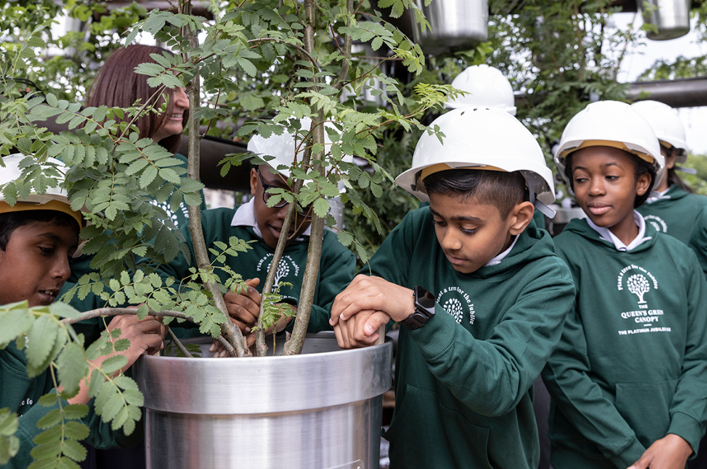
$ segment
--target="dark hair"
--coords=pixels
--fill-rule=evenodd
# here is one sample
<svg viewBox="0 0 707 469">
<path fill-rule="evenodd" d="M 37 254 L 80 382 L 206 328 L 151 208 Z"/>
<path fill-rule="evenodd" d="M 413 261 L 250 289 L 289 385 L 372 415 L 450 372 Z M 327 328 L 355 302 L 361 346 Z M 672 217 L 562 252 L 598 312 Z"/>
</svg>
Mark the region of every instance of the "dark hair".
<svg viewBox="0 0 707 469">
<path fill-rule="evenodd" d="M 113 52 L 104 63 L 90 89 L 87 96 L 86 105 L 90 107 L 106 106 L 127 108 L 133 106 L 138 99 L 144 104 L 156 90 L 147 84 L 148 76 L 135 73 L 135 68 L 142 63 L 157 63 L 149 55 L 154 53 L 160 55 L 164 52 L 170 52 L 160 47 L 134 44 L 127 47 L 122 47 Z M 163 114 L 150 113 L 139 118 L 136 124 L 139 130 L 140 138 L 151 138 L 173 111 L 174 106 L 173 93 L 169 90 L 165 90 L 170 96 L 167 111 Z M 179 147 L 181 135 L 174 135 L 160 140 L 159 144 L 174 154 Z M 186 127 L 188 116 L 188 109 L 183 113 L 183 126 Z M 162 97 L 154 104 L 158 106 L 165 101 Z"/>
<path fill-rule="evenodd" d="M 75 226 L 78 234 L 78 227 L 74 218 L 66 213 L 53 210 L 29 210 L 27 211 L 0 213 L 0 250 L 5 251 L 9 242 L 13 232 L 20 227 L 34 223 L 51 223 L 57 226 Z"/>
<path fill-rule="evenodd" d="M 657 174 L 655 166 L 632 153 L 622 150 L 626 154 L 630 156 L 631 160 L 634 164 L 634 174 L 636 181 L 644 174 L 649 174 L 651 179 L 649 186 L 645 193 L 641 196 L 637 195 L 634 201 L 634 208 L 636 208 L 643 204 L 648 198 L 654 186 Z M 565 157 L 565 174 L 570 183 L 570 188 L 574 189 L 573 185 L 572 166 L 572 160 L 574 153 L 571 153 Z"/>
<path fill-rule="evenodd" d="M 694 193 L 694 191 L 683 179 L 678 176 L 674 167 L 669 169 L 667 175 L 668 179 L 668 186 L 676 185 L 680 188 L 686 192 L 690 193 Z"/>
<path fill-rule="evenodd" d="M 503 218 L 507 217 L 513 208 L 524 200 L 526 193 L 525 179 L 519 171 L 508 172 L 466 169 L 452 169 L 434 173 L 424 178 L 424 186 L 429 194 L 441 194 L 461 197 L 465 201 L 475 197 L 480 203 L 493 205 L 497 208 Z"/>
</svg>

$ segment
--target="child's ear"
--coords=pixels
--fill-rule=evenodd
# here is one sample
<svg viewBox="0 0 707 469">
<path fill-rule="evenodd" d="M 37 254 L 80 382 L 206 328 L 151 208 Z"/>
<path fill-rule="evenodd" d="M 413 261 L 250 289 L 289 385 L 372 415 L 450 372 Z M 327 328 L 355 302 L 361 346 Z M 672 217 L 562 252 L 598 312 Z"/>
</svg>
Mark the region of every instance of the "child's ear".
<svg viewBox="0 0 707 469">
<path fill-rule="evenodd" d="M 258 177 L 257 168 L 253 168 L 251 169 L 250 178 L 250 185 L 251 195 L 255 195 L 258 182 Z"/>
<path fill-rule="evenodd" d="M 509 233 L 514 236 L 522 233 L 526 229 L 533 217 L 534 213 L 534 206 L 530 201 L 525 201 L 515 206 L 509 214 L 510 226 Z"/>
<path fill-rule="evenodd" d="M 652 179 L 650 173 L 642 173 L 638 178 L 636 182 L 636 194 L 639 196 L 643 196 L 647 191 Z M 658 186 L 654 183 L 654 187 Z"/>
</svg>

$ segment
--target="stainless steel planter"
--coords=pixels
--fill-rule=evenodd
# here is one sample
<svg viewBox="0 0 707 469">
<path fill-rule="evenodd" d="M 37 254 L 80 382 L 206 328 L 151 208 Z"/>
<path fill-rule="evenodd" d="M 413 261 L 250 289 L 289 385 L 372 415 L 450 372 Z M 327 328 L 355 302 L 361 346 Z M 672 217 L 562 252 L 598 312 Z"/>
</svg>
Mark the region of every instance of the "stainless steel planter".
<svg viewBox="0 0 707 469">
<path fill-rule="evenodd" d="M 639 0 L 638 4 L 641 9 L 645 22 L 657 26 L 657 32 L 647 31 L 646 35 L 648 39 L 655 40 L 668 40 L 677 38 L 686 35 L 690 30 L 690 0 Z"/>
<path fill-rule="evenodd" d="M 339 351 L 333 333 L 319 333 L 306 340 L 305 354 L 298 356 L 243 359 L 193 359 L 145 356 L 138 361 L 134 376 L 145 396 L 146 418 L 146 447 L 148 468 L 240 468 L 365 469 L 378 468 L 382 394 L 391 387 L 392 343 L 351 351 Z"/>
</svg>

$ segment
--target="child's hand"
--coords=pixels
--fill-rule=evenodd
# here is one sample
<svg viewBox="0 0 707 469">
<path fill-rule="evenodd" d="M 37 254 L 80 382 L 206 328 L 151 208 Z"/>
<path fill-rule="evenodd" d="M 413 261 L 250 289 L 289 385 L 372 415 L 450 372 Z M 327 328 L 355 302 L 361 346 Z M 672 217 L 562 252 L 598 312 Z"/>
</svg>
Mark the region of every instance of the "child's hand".
<svg viewBox="0 0 707 469">
<path fill-rule="evenodd" d="M 629 469 L 684 469 L 688 459 L 693 452 L 689 444 L 681 437 L 675 434 L 668 434 L 667 436 L 654 442 L 643 454 L 640 459 L 633 464 Z"/>
<path fill-rule="evenodd" d="M 331 310 L 330 324 L 335 327 L 340 319 L 345 321 L 362 311 L 368 311 L 372 310 L 383 312 L 396 322 L 401 322 L 414 312 L 414 299 L 412 290 L 389 282 L 379 277 L 371 277 L 364 275 L 358 275 L 344 291 L 337 296 Z"/>
<path fill-rule="evenodd" d="M 275 325 L 266 331 L 266 335 L 274 333 L 278 333 L 285 329 L 287 326 L 294 318 L 293 316 L 283 316 Z M 224 358 L 229 356 L 228 352 L 218 340 L 214 340 L 208 351 L 212 352 L 214 358 Z M 256 336 L 256 332 L 252 332 L 246 336 L 246 345 L 249 349 L 255 344 Z M 296 309 L 291 305 L 283 303 L 283 307 L 291 308 Z"/>
<path fill-rule="evenodd" d="M 107 328 L 108 332 L 117 329 L 121 330 L 120 339 L 126 338 L 130 340 L 130 347 L 126 351 L 115 353 L 126 356 L 127 364 L 119 371 L 114 372 L 114 376 L 130 367 L 143 353 L 154 354 L 163 348 L 163 342 L 167 332 L 165 326 L 159 321 L 153 317 L 149 316 L 140 321 L 135 315 L 121 315 L 113 318 Z M 80 383 L 78 394 L 69 400 L 69 404 L 87 404 L 89 400 L 87 382 L 83 378 Z M 92 367 L 100 367 L 102 363 L 113 355 L 99 357 L 91 362 Z"/>
<path fill-rule="evenodd" d="M 380 326 L 388 323 L 391 318 L 385 312 L 370 310 L 359 312 L 349 319 L 345 320 L 340 319 L 334 327 L 334 331 L 340 348 L 345 349 L 359 348 L 374 345 L 379 337 L 378 331 Z"/>
<path fill-rule="evenodd" d="M 244 334 L 250 332 L 251 327 L 255 325 L 260 312 L 261 295 L 255 288 L 260 282 L 259 278 L 245 280 L 245 284 L 248 286 L 247 290 L 240 294 L 229 292 L 224 295 L 224 299 L 227 307 L 228 312 L 231 317 L 233 322 L 239 327 Z"/>
</svg>

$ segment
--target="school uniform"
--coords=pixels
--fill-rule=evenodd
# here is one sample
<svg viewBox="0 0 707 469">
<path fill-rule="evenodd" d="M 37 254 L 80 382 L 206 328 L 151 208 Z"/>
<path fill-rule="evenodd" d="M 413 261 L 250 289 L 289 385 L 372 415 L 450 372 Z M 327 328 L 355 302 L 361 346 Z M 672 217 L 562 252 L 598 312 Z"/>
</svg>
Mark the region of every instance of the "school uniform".
<svg viewBox="0 0 707 469">
<path fill-rule="evenodd" d="M 707 408 L 707 317 L 704 308 L 707 303 L 707 286 L 694 253 L 685 245 L 672 237 L 659 232 L 638 213 L 633 214 L 639 229 L 638 235 L 627 247 L 607 229 L 594 225 L 589 219 L 572 221 L 555 240 L 557 252 L 568 264 L 577 288 L 575 307 L 566 322 L 560 344 L 543 372 L 543 378 L 553 399 L 550 417 L 551 462 L 555 469 L 575 469 L 626 468 L 636 461 L 653 442 L 672 432 L 685 439 L 695 451 L 704 432 L 704 413 Z"/>
<path fill-rule="evenodd" d="M 574 288 L 567 266 L 555 255 L 549 234 L 532 226 L 516 237 L 510 248 L 475 272 L 465 275 L 454 270 L 437 241 L 431 211 L 426 207 L 412 212 L 393 230 L 370 261 L 371 274 L 411 289 L 418 284 L 436 296 L 436 313 L 422 329 L 410 330 L 402 324 L 399 337 L 396 370 L 396 407 L 391 425 L 384 437 L 390 441 L 391 468 L 537 468 L 539 457 L 538 433 L 533 410 L 533 383 L 559 340 L 566 314 L 572 307 Z"/>
<path fill-rule="evenodd" d="M 689 242 L 691 232 L 696 220 L 696 216 L 703 208 L 707 207 L 707 197 L 700 195 L 688 193 L 677 185 L 672 185 L 664 192 L 655 197 L 649 197 L 646 202 L 636 209 L 644 218 L 646 222 L 650 224 L 658 231 L 674 237 L 686 244 Z"/>
<path fill-rule="evenodd" d="M 227 265 L 242 276 L 242 280 L 260 278 L 260 284 L 255 288 L 261 292 L 275 251 L 263 241 L 255 217 L 253 200 L 235 209 L 215 209 L 202 212 L 202 224 L 207 248 L 213 247 L 215 242 L 220 241 L 228 244 L 229 238 L 236 237 L 249 243 L 250 249 L 226 260 Z M 320 265 L 308 330 L 314 332 L 332 329 L 329 324 L 330 308 L 336 296 L 352 280 L 355 270 L 355 259 L 352 253 L 340 243 L 333 232 L 325 230 L 322 243 Z M 276 273 L 275 286 L 280 285 L 279 293 L 283 301 L 298 304 L 309 244 L 309 228 L 301 237 L 292 241 L 285 249 Z M 172 276 L 179 280 L 191 275 L 189 268 L 196 265 L 190 232 L 187 227 L 182 227 L 181 231 L 186 239 L 191 255 L 190 263 L 181 253 L 171 264 L 160 266 L 159 273 L 163 276 Z M 216 273 L 224 283 L 229 276 L 217 269 Z M 214 260 L 216 256 L 210 252 L 210 261 Z"/>
</svg>

